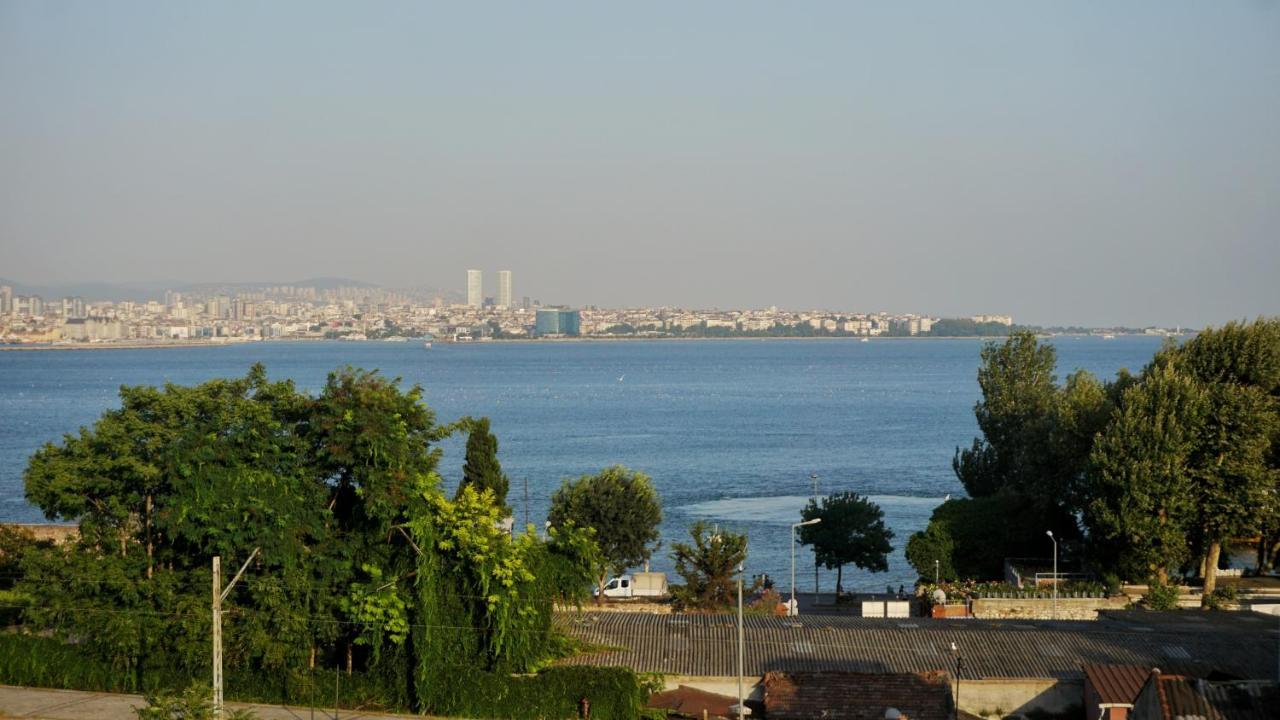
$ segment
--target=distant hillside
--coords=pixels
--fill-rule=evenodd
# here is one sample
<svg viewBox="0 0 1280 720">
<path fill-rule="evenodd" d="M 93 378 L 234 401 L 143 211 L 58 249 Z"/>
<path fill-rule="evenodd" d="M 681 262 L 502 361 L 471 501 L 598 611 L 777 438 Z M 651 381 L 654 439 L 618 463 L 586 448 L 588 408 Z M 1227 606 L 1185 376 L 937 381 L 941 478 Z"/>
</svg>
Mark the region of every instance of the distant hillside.
<svg viewBox="0 0 1280 720">
<path fill-rule="evenodd" d="M 37 295 L 46 299 L 51 299 L 70 296 L 80 296 L 89 301 L 131 301 L 140 302 L 163 297 L 164 289 L 174 286 L 161 283 L 112 283 L 92 282 L 43 285 L 33 285 L 0 277 L 0 285 L 11 286 L 15 295 Z"/>
<path fill-rule="evenodd" d="M 186 283 L 166 288 L 181 292 L 197 294 L 212 294 L 260 291 L 272 287 L 286 286 L 299 287 L 313 287 L 321 291 L 345 287 L 372 289 L 380 286 L 376 284 L 342 277 L 322 277 L 291 281 L 240 282 L 238 283 L 222 282 Z"/>
<path fill-rule="evenodd" d="M 80 296 L 91 302 L 100 301 L 128 301 L 141 302 L 163 299 L 166 290 L 197 294 L 209 294 L 249 292 L 277 286 L 314 287 L 320 290 L 326 290 L 342 287 L 375 288 L 379 285 L 358 280 L 336 277 L 322 277 L 293 281 L 252 282 L 244 283 L 219 283 L 215 282 L 193 283 L 183 281 L 163 282 L 128 282 L 114 283 L 92 282 L 33 285 L 0 277 L 0 285 L 11 286 L 15 295 L 37 295 L 47 299 L 71 296 Z"/>
</svg>

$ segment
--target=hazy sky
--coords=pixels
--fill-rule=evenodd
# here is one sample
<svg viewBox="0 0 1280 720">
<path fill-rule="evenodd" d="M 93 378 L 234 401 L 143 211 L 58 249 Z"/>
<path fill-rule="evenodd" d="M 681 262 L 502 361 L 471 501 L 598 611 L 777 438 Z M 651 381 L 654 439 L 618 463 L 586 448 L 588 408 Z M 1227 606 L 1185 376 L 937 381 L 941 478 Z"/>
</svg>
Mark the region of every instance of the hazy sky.
<svg viewBox="0 0 1280 720">
<path fill-rule="evenodd" d="M 1200 324 L 1280 310 L 1280 2 L 1194 2 L 572 3 L 77 2 L 0 0 L 0 276 L 31 283 L 78 281 L 259 281 L 338 275 L 394 286 L 425 285 L 461 289 L 467 267 L 515 271 L 516 294 L 571 304 L 821 307 L 944 314 L 1003 313 L 1034 323 Z"/>
</svg>

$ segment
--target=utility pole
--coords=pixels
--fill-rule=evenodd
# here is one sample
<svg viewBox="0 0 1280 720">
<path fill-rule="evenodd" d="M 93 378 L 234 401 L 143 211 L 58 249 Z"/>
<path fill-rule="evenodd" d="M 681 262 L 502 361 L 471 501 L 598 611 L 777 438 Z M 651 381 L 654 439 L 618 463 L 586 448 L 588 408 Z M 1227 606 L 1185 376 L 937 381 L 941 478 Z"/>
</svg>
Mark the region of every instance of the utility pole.
<svg viewBox="0 0 1280 720">
<path fill-rule="evenodd" d="M 213 556 L 212 561 L 212 668 L 213 706 L 215 717 L 220 720 L 222 716 L 223 702 L 222 653 L 221 621 L 222 617 L 221 575 L 220 556 Z"/>
<path fill-rule="evenodd" d="M 748 712 L 745 705 L 744 686 L 745 654 L 745 642 L 743 620 L 743 585 L 744 565 L 740 563 L 738 567 L 739 576 L 738 581 L 738 615 L 737 619 L 738 629 L 738 719 L 743 720 Z"/>
<path fill-rule="evenodd" d="M 222 637 L 222 604 L 260 550 L 256 547 L 227 586 L 223 588 L 221 584 L 221 557 L 215 555 L 212 559 L 212 613 L 213 707 L 215 719 L 219 720 L 223 717 L 224 703 Z"/>
</svg>

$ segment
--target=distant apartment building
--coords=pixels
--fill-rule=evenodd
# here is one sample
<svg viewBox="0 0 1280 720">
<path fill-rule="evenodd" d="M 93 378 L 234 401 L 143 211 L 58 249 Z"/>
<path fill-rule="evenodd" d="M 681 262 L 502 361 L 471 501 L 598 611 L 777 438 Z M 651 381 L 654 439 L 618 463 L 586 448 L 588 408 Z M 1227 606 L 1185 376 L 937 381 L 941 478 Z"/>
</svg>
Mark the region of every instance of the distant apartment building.
<svg viewBox="0 0 1280 720">
<path fill-rule="evenodd" d="M 106 318 L 71 318 L 64 321 L 62 328 L 62 337 L 69 340 L 88 341 L 108 341 L 119 340 L 124 337 L 124 327 L 120 322 Z"/>
<path fill-rule="evenodd" d="M 13 295 L 11 286 L 0 286 L 0 314 L 10 314 L 12 311 Z"/>
<path fill-rule="evenodd" d="M 998 323 L 1007 326 L 1013 326 L 1013 318 L 1008 315 L 976 315 L 971 317 L 972 321 L 979 324 L 986 323 Z"/>
<path fill-rule="evenodd" d="M 498 282 L 499 286 L 497 300 L 497 306 L 504 308 L 509 308 L 513 307 L 512 276 L 512 271 L 508 270 L 500 270 L 498 273 Z"/>
<path fill-rule="evenodd" d="M 482 307 L 484 298 L 483 293 L 482 271 L 478 269 L 467 269 L 467 305 L 477 308 Z"/>
<path fill-rule="evenodd" d="M 535 332 L 536 336 L 578 336 L 581 332 L 581 318 L 580 311 L 558 308 L 536 310 Z"/>
<path fill-rule="evenodd" d="M 64 318 L 83 318 L 87 316 L 85 302 L 82 297 L 64 297 L 61 302 L 61 313 Z"/>
</svg>

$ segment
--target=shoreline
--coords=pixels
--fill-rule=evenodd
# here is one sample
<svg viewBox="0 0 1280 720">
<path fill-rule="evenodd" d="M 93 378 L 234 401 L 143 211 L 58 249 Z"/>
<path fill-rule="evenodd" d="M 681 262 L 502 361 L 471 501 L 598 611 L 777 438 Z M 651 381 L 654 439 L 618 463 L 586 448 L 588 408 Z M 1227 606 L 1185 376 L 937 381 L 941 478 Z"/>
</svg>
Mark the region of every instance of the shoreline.
<svg viewBox="0 0 1280 720">
<path fill-rule="evenodd" d="M 611 336 L 587 336 L 582 337 L 534 338 L 503 338 L 464 342 L 437 340 L 432 341 L 443 346 L 544 343 L 641 342 L 664 341 L 698 342 L 749 341 L 835 341 L 862 342 L 865 337 L 868 342 L 950 340 L 999 341 L 1008 336 L 785 336 L 763 337 L 751 336 L 729 337 L 691 337 L 669 336 L 647 337 Z M 77 351 L 202 348 L 221 348 L 271 343 L 387 343 L 386 339 L 347 340 L 324 338 L 303 338 L 295 337 L 220 342 L 197 340 L 161 342 L 131 341 L 96 343 L 30 344 L 0 344 L 0 352 Z M 1044 338 L 1102 338 L 1104 336 L 1084 333 L 1061 333 L 1038 336 Z M 1115 338 L 1156 337 L 1140 334 L 1124 334 Z M 420 342 L 422 338 L 408 338 L 406 342 L 393 344 L 409 344 Z"/>
</svg>

